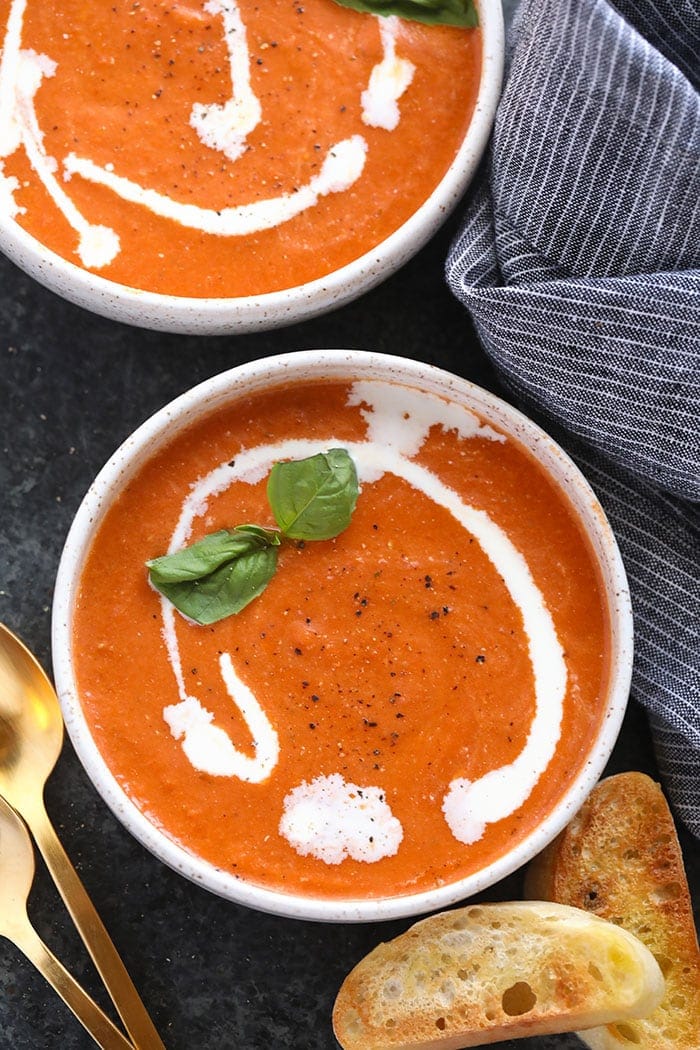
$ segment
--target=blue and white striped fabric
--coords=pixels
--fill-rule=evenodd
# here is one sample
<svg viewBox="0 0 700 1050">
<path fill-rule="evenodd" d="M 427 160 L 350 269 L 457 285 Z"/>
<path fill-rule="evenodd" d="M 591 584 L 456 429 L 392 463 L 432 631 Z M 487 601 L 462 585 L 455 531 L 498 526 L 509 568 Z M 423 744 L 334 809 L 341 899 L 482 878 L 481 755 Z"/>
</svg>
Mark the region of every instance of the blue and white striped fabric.
<svg viewBox="0 0 700 1050">
<path fill-rule="evenodd" d="M 615 530 L 629 576 L 635 613 L 636 647 L 633 693 L 648 711 L 662 780 L 679 817 L 700 837 L 700 710 L 698 536 L 695 502 L 700 498 L 700 100 L 700 5 L 695 0 L 542 0 L 523 0 L 516 14 L 509 43 L 509 69 L 488 158 L 447 261 L 448 284 L 471 314 L 484 348 L 512 393 L 570 452 L 597 491 Z"/>
</svg>

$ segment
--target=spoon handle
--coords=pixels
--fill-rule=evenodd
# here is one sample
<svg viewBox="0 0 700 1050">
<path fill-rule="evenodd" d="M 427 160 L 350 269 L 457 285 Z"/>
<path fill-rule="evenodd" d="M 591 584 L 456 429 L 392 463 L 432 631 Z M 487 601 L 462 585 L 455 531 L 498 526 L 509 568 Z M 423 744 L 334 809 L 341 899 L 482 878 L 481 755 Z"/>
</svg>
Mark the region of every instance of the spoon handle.
<svg viewBox="0 0 700 1050">
<path fill-rule="evenodd" d="M 132 1045 L 44 944 L 29 922 L 15 924 L 12 940 L 32 963 L 68 1006 L 99 1046 L 106 1050 L 133 1050 Z"/>
<path fill-rule="evenodd" d="M 42 799 L 36 805 L 22 811 L 55 884 L 135 1047 L 139 1050 L 166 1050 L 144 1006 L 110 937 L 63 847 L 45 810 Z"/>
</svg>

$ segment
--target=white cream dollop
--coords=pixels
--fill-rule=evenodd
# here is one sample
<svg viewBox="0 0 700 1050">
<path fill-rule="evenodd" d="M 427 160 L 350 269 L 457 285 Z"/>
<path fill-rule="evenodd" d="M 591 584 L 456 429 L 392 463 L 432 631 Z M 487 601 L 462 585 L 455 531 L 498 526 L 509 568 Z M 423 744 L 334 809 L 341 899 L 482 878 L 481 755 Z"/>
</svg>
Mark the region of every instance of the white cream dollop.
<svg viewBox="0 0 700 1050">
<path fill-rule="evenodd" d="M 71 152 L 65 157 L 64 168 L 68 176 L 79 175 L 86 180 L 110 189 L 124 200 L 143 206 L 156 215 L 176 222 L 183 226 L 217 236 L 243 236 L 279 226 L 315 205 L 321 196 L 346 190 L 359 178 L 364 166 L 367 146 L 363 138 L 356 135 L 333 146 L 329 149 L 319 174 L 293 192 L 240 205 L 218 209 L 183 203 L 155 190 L 147 188 Z"/>
<path fill-rule="evenodd" d="M 403 837 L 402 826 L 392 812 L 380 787 L 371 786 L 362 787 L 345 781 L 339 773 L 328 776 L 319 776 L 309 783 L 305 781 L 290 792 L 284 800 L 284 810 L 279 826 L 280 833 L 301 856 L 311 855 L 330 865 L 340 864 L 346 857 L 371 864 L 397 852 Z"/>
</svg>

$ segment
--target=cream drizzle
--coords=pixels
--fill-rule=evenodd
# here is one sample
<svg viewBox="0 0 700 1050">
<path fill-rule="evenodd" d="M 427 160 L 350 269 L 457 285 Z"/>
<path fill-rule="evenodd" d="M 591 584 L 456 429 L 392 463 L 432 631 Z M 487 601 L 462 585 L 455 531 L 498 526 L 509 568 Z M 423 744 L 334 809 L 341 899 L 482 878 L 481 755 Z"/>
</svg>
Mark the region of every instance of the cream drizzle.
<svg viewBox="0 0 700 1050">
<path fill-rule="evenodd" d="M 391 16 L 380 20 L 380 29 L 383 52 L 383 60 L 372 69 L 368 86 L 361 96 L 363 121 L 369 126 L 379 127 L 392 132 L 398 125 L 400 120 L 398 101 L 411 84 L 415 71 L 415 66 L 408 60 L 398 57 L 396 53 L 396 40 L 399 23 L 397 17 Z"/>
<path fill-rule="evenodd" d="M 521 613 L 533 672 L 536 710 L 525 746 L 513 762 L 493 770 L 473 782 L 457 776 L 447 784 L 442 804 L 443 816 L 457 841 L 469 844 L 482 836 L 487 825 L 512 814 L 526 801 L 553 756 L 559 739 L 567 679 L 563 650 L 546 603 L 533 578 L 526 561 L 503 530 L 483 510 L 470 506 L 431 472 L 413 459 L 434 425 L 457 432 L 462 439 L 506 440 L 467 409 L 437 397 L 382 382 L 363 381 L 353 385 L 347 403 L 361 407 L 367 426 L 367 441 L 347 442 L 330 435 L 324 440 L 294 439 L 244 450 L 237 455 L 234 463 L 223 463 L 195 484 L 187 496 L 169 548 L 171 552 L 188 543 L 196 519 L 207 512 L 209 501 L 236 481 L 253 484 L 265 477 L 274 462 L 288 458 L 303 458 L 339 444 L 347 448 L 355 463 L 362 486 L 375 482 L 385 473 L 392 473 L 448 511 L 478 543 L 503 580 L 510 597 Z M 181 664 L 173 607 L 162 598 L 165 642 L 182 699 L 190 705 Z M 229 695 L 248 722 L 246 695 L 230 679 L 225 682 Z M 206 752 L 190 746 L 188 756 L 195 768 L 202 768 L 207 761 Z M 269 742 L 276 731 L 269 721 L 267 729 L 250 728 L 258 743 L 264 738 Z M 260 763 L 258 781 L 264 779 Z M 268 775 L 272 768 L 269 761 L 265 767 Z M 202 708 L 206 719 L 213 717 Z"/>
<path fill-rule="evenodd" d="M 21 54 L 18 86 L 17 107 L 22 130 L 22 141 L 30 163 L 66 220 L 79 236 L 78 253 L 85 267 L 97 269 L 109 264 L 118 254 L 120 246 L 118 235 L 109 227 L 91 224 L 75 206 L 56 178 L 57 164 L 55 158 L 48 156 L 44 148 L 43 135 L 37 123 L 33 100 L 44 76 L 54 76 L 56 66 L 47 59 L 32 52 L 25 51 Z"/>
<path fill-rule="evenodd" d="M 354 135 L 333 145 L 327 152 L 320 173 L 290 193 L 219 210 L 186 204 L 116 173 L 112 164 L 105 166 L 71 152 L 63 160 L 63 180 L 68 183 L 74 175 L 104 187 L 122 199 L 186 227 L 218 236 L 238 237 L 274 228 L 315 206 L 323 196 L 347 191 L 362 175 L 368 146 L 362 135 Z M 119 237 L 113 229 L 86 221 L 56 177 L 58 162 L 46 153 L 33 102 L 44 77 L 55 75 L 57 65 L 48 57 L 20 49 L 27 0 L 14 0 L 11 6 L 0 66 L 0 158 L 8 157 L 23 145 L 33 168 L 61 214 L 78 235 L 77 255 L 85 268 L 97 270 L 111 263 L 120 251 Z M 252 88 L 246 27 L 236 0 L 208 0 L 203 9 L 222 20 L 223 33 L 228 51 L 232 93 L 227 103 L 194 103 L 189 122 L 204 145 L 235 162 L 247 149 L 247 138 L 263 118 L 260 103 Z M 372 15 L 378 22 L 383 58 L 371 71 L 368 88 L 362 93 L 363 119 L 367 124 L 393 130 L 399 123 L 398 100 L 411 82 L 414 66 L 395 54 L 399 20 Z M 13 219 L 22 212 L 13 195 L 21 188 L 16 178 L 6 175 L 0 159 L 0 208 Z"/>
<path fill-rule="evenodd" d="M 3 48 L 0 54 L 0 157 L 8 157 L 21 145 L 22 132 L 15 108 L 15 86 L 18 80 L 18 73 L 22 26 L 27 0 L 16 0 L 10 10 Z"/>
<path fill-rule="evenodd" d="M 34 100 L 44 78 L 54 76 L 57 66 L 51 59 L 32 50 L 21 50 L 21 37 L 26 0 L 18 0 L 11 8 L 0 64 L 0 157 L 7 158 L 22 144 L 33 169 L 61 213 L 79 237 L 78 251 L 82 264 L 89 268 L 99 268 L 110 263 L 119 251 L 119 237 L 108 227 L 91 224 L 77 209 L 56 178 L 57 160 L 46 153 L 42 133 L 37 121 Z M 4 175 L 4 164 L 0 169 L 0 199 L 12 219 L 23 211 L 15 204 L 14 193 L 20 188 L 17 180 Z"/>
<path fill-rule="evenodd" d="M 251 86 L 250 73 L 250 57 L 247 42 L 246 28 L 236 3 L 231 0 L 209 0 L 204 9 L 214 15 L 220 15 L 223 21 L 224 37 L 228 49 L 232 96 L 224 105 L 195 103 L 191 111 L 190 122 L 203 144 L 210 148 L 224 153 L 231 161 L 235 161 L 245 150 L 247 136 L 256 128 L 262 117 L 261 105 Z"/>
<path fill-rule="evenodd" d="M 72 153 L 65 158 L 64 167 L 68 175 L 78 174 L 88 181 L 105 186 L 127 201 L 144 206 L 154 214 L 177 222 L 182 226 L 219 236 L 241 236 L 276 227 L 315 205 L 320 197 L 348 189 L 360 176 L 364 166 L 367 146 L 363 138 L 357 135 L 333 145 L 326 155 L 320 173 L 295 192 L 218 210 L 178 202 L 168 196 L 142 186 Z"/>
<path fill-rule="evenodd" d="M 236 705 L 251 735 L 254 753 L 253 759 L 234 746 L 226 732 L 213 724 L 213 715 L 202 707 L 195 698 L 189 697 L 178 704 L 164 707 L 163 716 L 176 740 L 182 740 L 182 749 L 191 764 L 200 771 L 219 776 L 236 777 L 246 782 L 259 783 L 267 778 L 277 763 L 279 756 L 279 741 L 276 733 L 253 693 L 244 684 L 234 670 L 230 654 L 222 653 L 219 659 L 220 673 L 229 695 Z"/>
</svg>

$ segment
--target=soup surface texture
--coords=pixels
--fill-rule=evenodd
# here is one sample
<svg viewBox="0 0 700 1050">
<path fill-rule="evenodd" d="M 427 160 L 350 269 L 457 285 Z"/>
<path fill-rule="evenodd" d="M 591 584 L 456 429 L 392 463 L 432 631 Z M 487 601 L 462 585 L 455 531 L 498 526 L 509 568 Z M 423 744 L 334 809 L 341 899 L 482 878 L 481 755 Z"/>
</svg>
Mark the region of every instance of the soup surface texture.
<svg viewBox="0 0 700 1050">
<path fill-rule="evenodd" d="M 265 887 L 333 898 L 405 895 L 456 880 L 494 861 L 541 822 L 581 768 L 601 719 L 608 672 L 608 621 L 594 560 L 571 507 L 525 448 L 459 405 L 408 387 L 364 380 L 298 383 L 240 398 L 174 436 L 133 476 L 103 519 L 84 566 L 74 616 L 74 660 L 80 697 L 92 733 L 109 767 L 136 805 L 171 838 L 218 867 Z M 282 544 L 276 573 L 265 591 L 238 614 L 204 627 L 187 620 L 149 585 L 144 563 L 212 532 L 246 522 L 275 526 L 265 492 L 271 464 L 343 447 L 356 464 L 361 490 L 350 526 L 333 540 Z"/>
<path fill-rule="evenodd" d="M 398 228 L 426 200 L 454 159 L 472 116 L 481 70 L 481 30 L 434 26 L 360 13 L 327 0 L 207 0 L 151 0 L 114 4 L 67 0 L 46 5 L 35 0 L 7 0 L 0 7 L 0 210 L 65 259 L 127 286 L 179 296 L 233 297 L 277 291 L 319 278 L 365 254 Z"/>
</svg>

